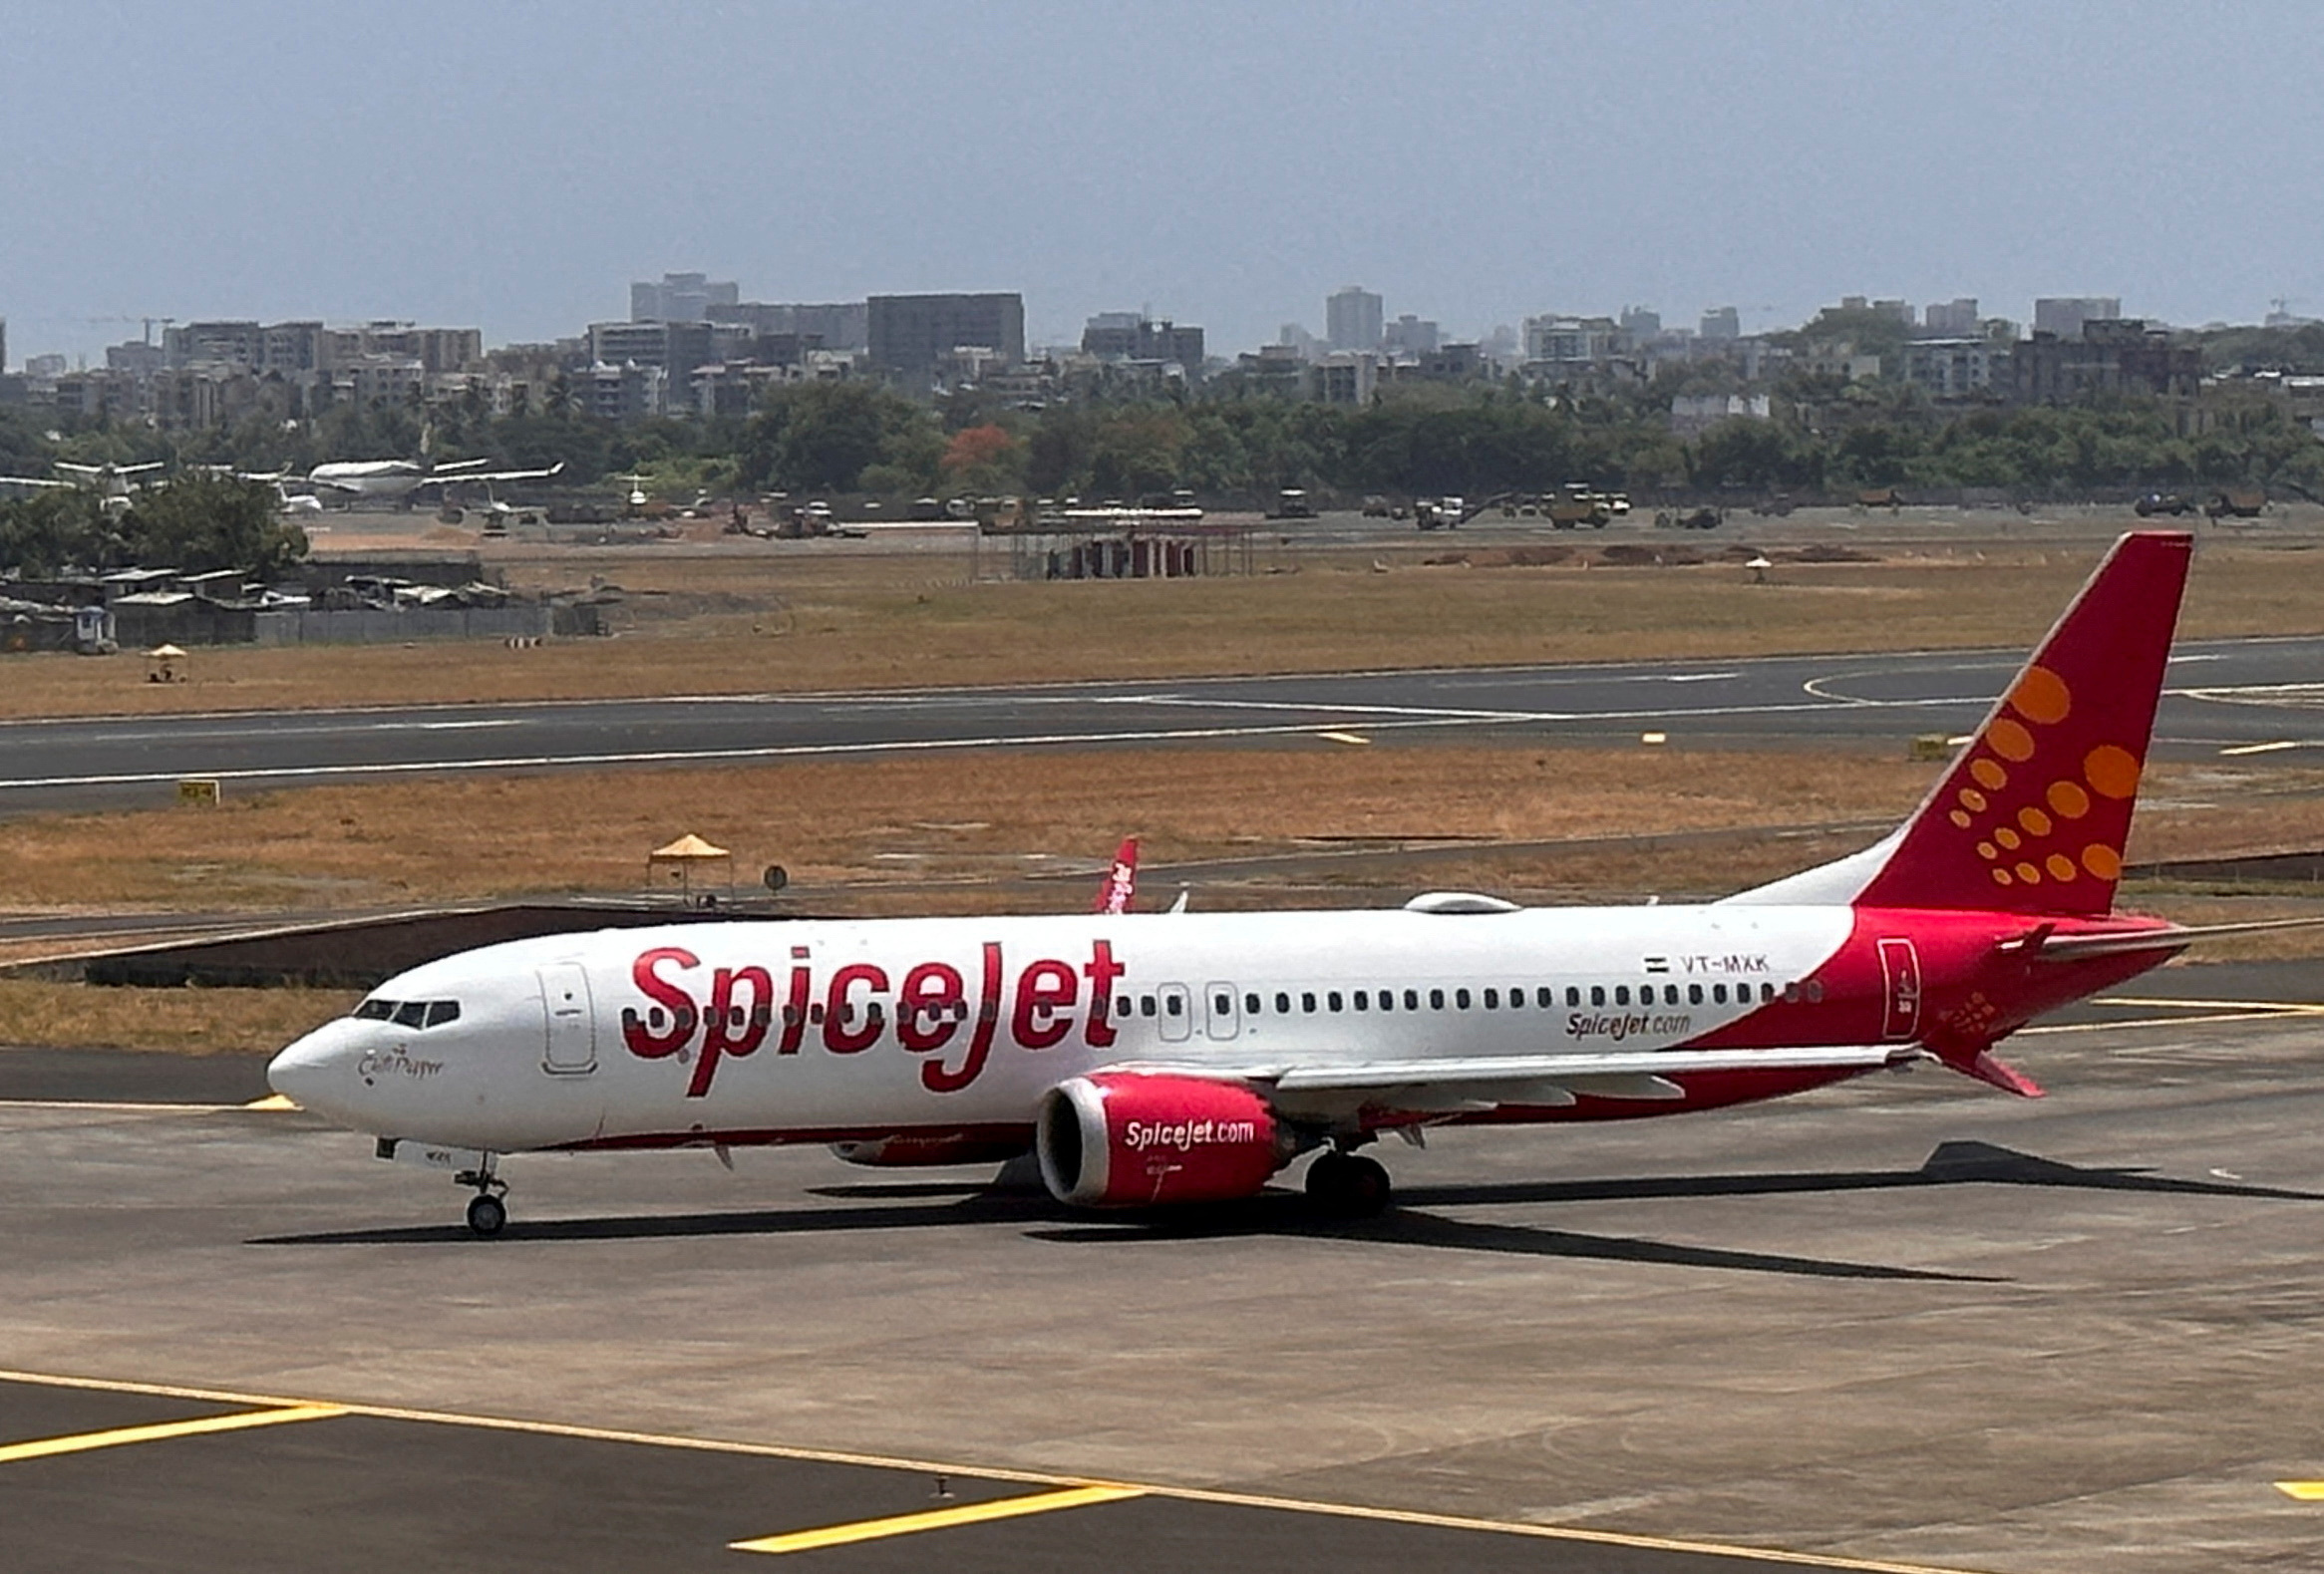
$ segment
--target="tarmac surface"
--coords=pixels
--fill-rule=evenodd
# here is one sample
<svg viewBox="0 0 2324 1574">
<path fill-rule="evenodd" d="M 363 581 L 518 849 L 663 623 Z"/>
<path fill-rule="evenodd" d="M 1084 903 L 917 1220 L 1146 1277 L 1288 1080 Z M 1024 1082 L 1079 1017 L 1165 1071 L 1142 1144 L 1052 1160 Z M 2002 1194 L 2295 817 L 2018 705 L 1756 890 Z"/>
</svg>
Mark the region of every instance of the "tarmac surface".
<svg viewBox="0 0 2324 1574">
<path fill-rule="evenodd" d="M 0 812 L 165 801 L 182 777 L 213 777 L 232 785 L 285 786 L 478 772 L 500 774 L 571 768 L 648 768 L 974 748 L 1210 744 L 1332 732 L 1438 741 L 1467 734 L 1584 743 L 1634 740 L 1645 730 L 1691 744 L 1767 745 L 1970 730 L 2025 657 L 2015 650 L 1364 673 L 794 696 L 686 697 L 646 700 L 13 722 L 0 725 Z M 2324 751 L 2324 637 L 2284 637 L 2180 644 L 2158 722 L 2158 751 L 2165 757 L 2212 757 L 2224 750 Z"/>
<path fill-rule="evenodd" d="M 1324 1225 L 1287 1191 L 1157 1222 L 1077 1215 L 954 1172 L 858 1172 L 817 1150 L 633 1155 L 513 1159 L 512 1224 L 497 1242 L 467 1236 L 456 1189 L 302 1113 L 241 1107 L 260 1089 L 254 1062 L 0 1052 L 0 1568 L 751 1568 L 754 1550 L 835 1569 L 1507 1568 L 1661 1572 L 1807 1565 L 2008 1571 L 2309 1569 L 2324 1564 L 2324 1505 L 2284 1488 L 2324 1478 L 2310 1362 L 2324 1302 L 2324 966 L 2296 963 L 2164 969 L 2017 1038 L 2009 1051 L 2053 1096 L 2026 1102 L 1930 1069 L 1727 1114 L 1549 1129 L 1441 1133 L 1428 1151 L 1392 1150 L 1401 1207 L 1376 1222 Z"/>
</svg>

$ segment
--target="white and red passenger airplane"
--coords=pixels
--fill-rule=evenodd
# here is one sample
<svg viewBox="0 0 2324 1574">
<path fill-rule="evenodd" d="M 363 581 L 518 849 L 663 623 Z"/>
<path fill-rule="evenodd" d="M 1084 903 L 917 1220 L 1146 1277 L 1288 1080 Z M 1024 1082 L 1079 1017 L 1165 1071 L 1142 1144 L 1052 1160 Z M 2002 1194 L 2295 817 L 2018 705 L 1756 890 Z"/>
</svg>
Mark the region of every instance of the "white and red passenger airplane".
<svg viewBox="0 0 2324 1574">
<path fill-rule="evenodd" d="M 1619 1118 L 1702 1110 L 1799 1092 L 1925 1059 L 2025 1097 L 2040 1091 L 1992 1050 L 2027 1020 L 2151 968 L 2209 932 L 2114 911 L 2116 885 L 2192 544 L 2186 533 L 2133 533 L 2120 541 L 1912 817 L 1868 850 L 1708 905 L 1528 910 L 1482 894 L 1428 893 L 1393 911 L 1201 914 L 1126 912 L 1136 849 L 1126 842 L 1092 915 L 722 923 L 549 937 L 488 947 L 415 968 L 277 1056 L 268 1078 L 289 1100 L 378 1137 L 379 1152 L 443 1166 L 476 1191 L 468 1222 L 489 1236 L 506 1220 L 497 1162 L 503 1153 L 823 1142 L 872 1164 L 961 1163 L 1036 1154 L 1044 1184 L 1069 1205 L 1127 1206 L 1237 1199 L 1313 1149 L 1305 1189 L 1334 1211 L 1369 1212 L 1387 1204 L 1388 1172 L 1356 1148 L 1434 1126 Z"/>
</svg>

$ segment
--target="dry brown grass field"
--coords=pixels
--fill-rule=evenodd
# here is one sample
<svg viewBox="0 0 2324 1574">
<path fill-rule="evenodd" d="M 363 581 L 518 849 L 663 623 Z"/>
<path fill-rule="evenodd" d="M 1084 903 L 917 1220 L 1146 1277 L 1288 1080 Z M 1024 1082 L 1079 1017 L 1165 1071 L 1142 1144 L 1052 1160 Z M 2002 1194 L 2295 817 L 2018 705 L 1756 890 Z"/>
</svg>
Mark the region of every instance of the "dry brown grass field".
<svg viewBox="0 0 2324 1574">
<path fill-rule="evenodd" d="M 1882 562 L 1782 564 L 1763 585 L 1729 561 L 1674 567 L 1616 567 L 1593 560 L 1600 542 L 1552 564 L 1511 563 L 1509 548 L 1439 540 L 1349 549 L 1261 549 L 1255 576 L 1166 581 L 1041 583 L 969 578 L 965 554 L 780 551 L 765 547 L 532 551 L 507 562 L 515 583 L 550 588 L 610 579 L 626 591 L 620 634 L 513 652 L 492 643 L 200 650 L 184 684 L 149 685 L 133 658 L 1 657 L 0 717 L 825 690 L 1291 671 L 2031 644 L 2104 549 L 2097 534 L 2086 542 L 2038 547 L 1991 542 L 1880 548 Z M 2187 637 L 2324 631 L 2324 556 L 2307 537 L 2205 541 L 2180 628 Z M 1006 554 L 987 546 L 987 572 Z"/>
<path fill-rule="evenodd" d="M 271 1054 L 295 1038 L 353 1007 L 357 994 L 316 990 L 196 989 L 103 989 L 30 980 L 0 979 L 0 1045 L 164 1051 L 182 1054 Z"/>
<path fill-rule="evenodd" d="M 1354 749 L 1308 740 L 1261 750 L 997 754 L 936 760 L 830 761 L 710 772 L 593 774 L 313 788 L 195 808 L 31 817 L 0 823 L 0 855 L 16 908 L 329 909 L 557 892 L 626 893 L 641 887 L 646 850 L 687 829 L 734 848 L 745 881 L 765 861 L 793 870 L 792 910 L 871 914 L 1080 908 L 1094 872 L 1122 833 L 1143 837 L 1150 906 L 1169 899 L 1172 863 L 1190 865 L 1196 903 L 1207 908 L 1394 902 L 1418 888 L 1481 888 L 1540 902 L 1700 899 L 1846 853 L 1919 798 L 1935 768 L 1871 749 L 1818 753 L 1463 747 Z M 0 1042 L 262 1053 L 346 1008 L 349 996 L 319 991 L 122 991 L 0 980 Z M 2205 855 L 2324 839 L 2324 771 L 2161 765 L 2152 771 L 2134 858 Z M 2307 915 L 2318 901 L 2248 889 L 2173 886 L 2132 890 L 2128 903 L 2193 923 Z M 2204 953 L 2215 958 L 2319 955 L 2314 932 L 2256 938 Z M 0 960 L 21 960 L 45 948 L 25 941 Z"/>
</svg>

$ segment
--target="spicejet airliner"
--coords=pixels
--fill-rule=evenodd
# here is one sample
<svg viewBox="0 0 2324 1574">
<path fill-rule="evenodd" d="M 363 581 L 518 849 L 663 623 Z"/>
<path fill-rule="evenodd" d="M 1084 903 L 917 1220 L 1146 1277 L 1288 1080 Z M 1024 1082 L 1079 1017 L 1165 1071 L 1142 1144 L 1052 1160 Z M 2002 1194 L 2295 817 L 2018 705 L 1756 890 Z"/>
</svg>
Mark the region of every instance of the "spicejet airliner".
<svg viewBox="0 0 2324 1574">
<path fill-rule="evenodd" d="M 504 1224 L 502 1154 L 824 1142 L 858 1163 L 909 1165 L 1036 1158 L 1043 1183 L 1067 1205 L 1147 1206 L 1243 1198 L 1309 1151 L 1305 1190 L 1327 1210 L 1362 1214 L 1388 1204 L 1388 1171 L 1358 1150 L 1388 1132 L 1416 1140 L 1427 1127 L 1639 1117 L 1709 1109 L 1801 1092 L 1925 1059 L 2024 1097 L 2041 1091 L 1992 1052 L 2033 1017 L 2148 970 L 2208 933 L 2114 910 L 2116 887 L 2191 548 L 2188 534 L 2152 532 L 2122 538 L 1914 814 L 1863 852 L 1707 905 L 1529 910 L 1487 895 L 1430 892 L 1395 910 L 1207 914 L 1127 912 L 1136 848 L 1126 842 L 1093 914 L 843 921 L 740 921 L 550 937 L 490 946 L 412 969 L 276 1057 L 268 1078 L 291 1101 L 377 1137 L 379 1153 L 447 1167 L 474 1193 L 468 1223 L 488 1236 Z"/>
</svg>

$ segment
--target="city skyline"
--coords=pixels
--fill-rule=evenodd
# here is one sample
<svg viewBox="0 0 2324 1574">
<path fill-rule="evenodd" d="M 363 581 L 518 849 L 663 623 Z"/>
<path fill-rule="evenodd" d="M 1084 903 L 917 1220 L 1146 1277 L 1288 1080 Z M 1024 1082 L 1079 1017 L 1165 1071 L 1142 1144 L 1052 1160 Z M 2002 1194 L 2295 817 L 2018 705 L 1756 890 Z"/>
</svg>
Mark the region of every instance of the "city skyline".
<svg viewBox="0 0 2324 1574">
<path fill-rule="evenodd" d="M 2104 292 L 2162 322 L 2257 321 L 2276 299 L 2324 315 L 2324 221 L 2295 196 L 2313 185 L 2323 111 L 2306 91 L 2324 50 L 2290 5 L 2186 17 L 2167 5 L 1941 6 L 1888 17 L 1819 0 L 1755 12 L 1748 31 L 1723 7 L 1685 2 L 1620 14 L 1598 7 L 1476 3 L 1431 11 L 1313 0 L 1256 14 L 1200 3 L 1152 14 L 1102 6 L 901 4 L 869 19 L 830 5 L 677 5 L 641 15 L 592 0 L 480 9 L 422 2 L 384 19 L 336 18 L 327 33 L 280 0 L 188 7 L 31 3 L 20 10 L 0 131 L 22 155 L 0 172 L 0 298 L 12 355 L 97 355 L 149 315 L 475 323 L 493 344 L 548 339 L 626 312 L 623 284 L 681 267 L 744 280 L 759 299 L 813 301 L 932 291 L 1019 291 L 1033 343 L 1072 343 L 1089 316 L 1138 306 L 1206 328 L 1217 352 L 1269 343 L 1286 320 L 1323 332 L 1323 297 L 1350 280 L 1461 341 L 1536 313 L 1655 308 L 1673 325 L 1734 303 L 1747 333 L 1803 322 L 1842 292 L 1935 301 L 1970 295 L 2021 321 L 2034 298 Z M 1159 15 L 1207 45 L 1197 70 L 1155 66 Z M 2178 114 L 2225 92 L 2264 115 Z M 264 60 L 248 91 L 219 91 Z"/>
</svg>

